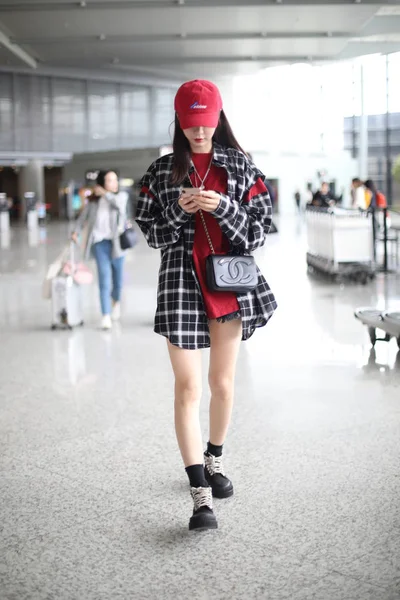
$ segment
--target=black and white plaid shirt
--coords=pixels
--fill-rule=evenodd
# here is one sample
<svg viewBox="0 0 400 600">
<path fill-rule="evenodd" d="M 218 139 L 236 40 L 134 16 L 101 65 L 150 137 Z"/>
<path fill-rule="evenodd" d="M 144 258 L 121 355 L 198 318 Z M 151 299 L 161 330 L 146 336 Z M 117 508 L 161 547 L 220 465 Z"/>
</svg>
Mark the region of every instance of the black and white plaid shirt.
<svg viewBox="0 0 400 600">
<path fill-rule="evenodd" d="M 195 229 L 195 216 L 188 214 L 177 204 L 182 186 L 172 186 L 169 180 L 172 171 L 173 155 L 169 154 L 155 161 L 141 180 L 142 188 L 137 207 L 136 220 L 150 247 L 162 250 L 157 296 L 157 309 L 155 319 L 155 332 L 167 337 L 172 344 L 185 349 L 198 349 L 210 346 L 209 328 L 200 286 L 198 282 L 192 258 Z M 248 194 L 259 178 L 265 180 L 264 176 L 240 151 L 215 145 L 213 151 L 213 164 L 227 170 L 227 195 L 221 195 L 221 202 L 213 214 L 222 230 L 238 253 L 248 254 L 263 245 L 272 222 L 272 207 L 268 192 L 259 193 L 249 199 Z M 266 324 L 277 306 L 274 296 L 260 271 L 258 284 L 254 291 L 237 296 L 242 320 L 243 340 L 250 338 L 256 328 Z M 191 185 L 189 179 L 184 185 Z"/>
</svg>

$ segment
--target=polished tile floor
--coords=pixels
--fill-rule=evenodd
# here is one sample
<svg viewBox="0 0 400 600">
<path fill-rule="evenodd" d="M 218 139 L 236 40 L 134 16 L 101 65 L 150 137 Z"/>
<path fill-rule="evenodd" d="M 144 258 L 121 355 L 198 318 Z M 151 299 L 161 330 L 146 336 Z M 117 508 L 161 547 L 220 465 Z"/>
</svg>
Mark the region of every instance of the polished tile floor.
<svg viewBox="0 0 400 600">
<path fill-rule="evenodd" d="M 65 226 L 53 225 L 30 234 L 22 228 L 0 236 L 0 600 L 128 600 L 135 599 L 252 600 L 399 600 L 400 594 L 400 360 L 396 342 L 378 344 L 372 352 L 366 330 L 353 317 L 353 308 L 362 305 L 397 308 L 400 304 L 400 276 L 380 276 L 368 286 L 335 284 L 308 276 L 305 267 L 306 243 L 302 221 L 281 221 L 279 234 L 271 236 L 257 259 L 279 300 L 279 309 L 269 325 L 242 346 L 237 377 L 237 395 L 231 431 L 225 447 L 227 469 L 235 484 L 235 497 L 215 503 L 220 530 L 191 536 L 187 529 L 191 506 L 186 478 L 178 453 L 173 430 L 173 383 L 163 339 L 152 333 L 158 254 L 142 243 L 128 256 L 122 324 L 109 333 L 98 331 L 98 301 L 95 286 L 85 290 L 85 328 L 73 331 L 50 331 L 50 305 L 40 297 L 43 274 L 67 236 Z M 207 441 L 207 395 L 202 404 L 202 423 Z"/>
</svg>

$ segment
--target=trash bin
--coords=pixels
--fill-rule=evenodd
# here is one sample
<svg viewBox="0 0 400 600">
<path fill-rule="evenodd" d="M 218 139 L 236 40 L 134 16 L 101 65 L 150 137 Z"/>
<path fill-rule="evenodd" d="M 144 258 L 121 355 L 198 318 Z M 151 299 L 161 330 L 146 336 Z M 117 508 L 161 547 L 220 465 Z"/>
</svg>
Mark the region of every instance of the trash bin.
<svg viewBox="0 0 400 600">
<path fill-rule="evenodd" d="M 38 216 L 36 194 L 33 192 L 26 192 L 24 195 L 25 205 L 26 203 L 27 219 L 27 225 L 28 229 L 33 229 L 38 227 Z"/>
<path fill-rule="evenodd" d="M 9 205 L 7 195 L 4 193 L 0 193 L 0 231 L 4 232 L 8 232 L 10 228 L 10 224 Z"/>
</svg>

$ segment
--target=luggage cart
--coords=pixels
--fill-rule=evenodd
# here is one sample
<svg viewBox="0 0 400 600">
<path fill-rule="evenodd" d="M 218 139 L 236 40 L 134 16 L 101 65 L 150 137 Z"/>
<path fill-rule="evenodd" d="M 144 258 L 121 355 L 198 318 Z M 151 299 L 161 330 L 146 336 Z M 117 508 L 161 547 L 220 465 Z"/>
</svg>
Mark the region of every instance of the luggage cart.
<svg viewBox="0 0 400 600">
<path fill-rule="evenodd" d="M 389 342 L 394 336 L 396 338 L 399 349 L 400 349 L 400 311 L 386 311 L 382 312 L 373 308 L 359 308 L 354 313 L 356 318 L 360 320 L 363 324 L 367 326 L 372 346 L 375 346 L 376 341 L 385 341 Z M 381 330 L 385 333 L 385 337 L 381 338 L 377 337 L 377 329 Z"/>
<path fill-rule="evenodd" d="M 365 284 L 375 276 L 373 245 L 373 229 L 372 220 L 369 214 L 354 210 L 339 208 L 331 208 L 327 209 L 308 206 L 306 213 L 307 237 L 308 246 L 307 257 L 307 264 L 309 268 L 330 275 L 333 279 L 341 281 L 346 278 Z"/>
</svg>

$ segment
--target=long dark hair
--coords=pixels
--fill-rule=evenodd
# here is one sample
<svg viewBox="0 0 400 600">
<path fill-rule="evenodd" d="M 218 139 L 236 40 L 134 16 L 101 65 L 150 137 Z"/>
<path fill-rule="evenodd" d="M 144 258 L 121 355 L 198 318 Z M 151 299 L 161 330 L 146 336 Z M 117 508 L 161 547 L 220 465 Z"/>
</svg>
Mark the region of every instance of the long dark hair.
<svg viewBox="0 0 400 600">
<path fill-rule="evenodd" d="M 374 193 L 376 193 L 376 186 L 372 179 L 369 179 L 365 181 L 364 184 L 366 188 Z"/>
<path fill-rule="evenodd" d="M 115 173 L 117 176 L 118 178 L 118 174 L 112 169 L 109 169 L 105 170 L 100 170 L 98 174 L 96 179 L 96 183 L 100 186 L 104 188 L 105 186 L 105 182 L 106 176 L 110 173 Z"/>
<path fill-rule="evenodd" d="M 177 115 L 175 115 L 175 128 L 173 142 L 173 153 L 174 155 L 172 173 L 170 179 L 171 185 L 178 185 L 182 183 L 186 176 L 190 167 L 191 153 L 190 145 L 180 125 L 179 120 Z M 214 142 L 226 148 L 231 148 L 239 150 L 245 153 L 234 136 L 232 129 L 226 116 L 223 109 L 220 114 L 219 122 L 213 137 Z"/>
<path fill-rule="evenodd" d="M 105 180 L 108 173 L 116 173 L 118 177 L 118 175 L 113 169 L 110 169 L 106 170 L 100 170 L 97 176 L 96 180 L 96 184 L 104 188 L 105 188 Z M 101 197 L 97 196 L 94 192 L 88 197 L 88 202 L 98 202 L 100 198 Z"/>
</svg>

